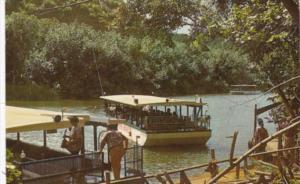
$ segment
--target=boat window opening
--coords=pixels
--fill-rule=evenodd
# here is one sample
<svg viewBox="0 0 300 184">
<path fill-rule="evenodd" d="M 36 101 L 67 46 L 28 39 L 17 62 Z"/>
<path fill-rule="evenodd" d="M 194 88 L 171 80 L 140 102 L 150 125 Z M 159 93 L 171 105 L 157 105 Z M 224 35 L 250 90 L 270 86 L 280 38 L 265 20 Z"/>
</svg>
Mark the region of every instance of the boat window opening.
<svg viewBox="0 0 300 184">
<path fill-rule="evenodd" d="M 137 126 L 141 129 L 143 129 L 149 131 L 159 131 L 157 130 L 166 131 L 179 130 L 183 131 L 191 129 L 207 129 L 209 128 L 209 124 L 208 124 L 206 119 L 200 116 L 199 116 L 202 109 L 201 107 L 191 107 L 193 108 L 193 112 L 192 116 L 178 116 L 176 110 L 176 106 L 172 106 L 174 107 L 167 107 L 167 112 L 165 112 L 158 110 L 159 111 L 154 110 L 154 112 L 148 111 L 142 111 L 140 115 L 141 116 L 139 120 L 136 125 Z"/>
</svg>

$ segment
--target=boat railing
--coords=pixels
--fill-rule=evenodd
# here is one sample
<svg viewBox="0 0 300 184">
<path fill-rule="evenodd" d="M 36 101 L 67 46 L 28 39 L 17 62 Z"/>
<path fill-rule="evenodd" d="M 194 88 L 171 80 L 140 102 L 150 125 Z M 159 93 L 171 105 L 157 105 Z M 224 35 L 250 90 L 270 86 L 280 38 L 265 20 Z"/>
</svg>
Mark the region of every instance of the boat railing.
<svg viewBox="0 0 300 184">
<path fill-rule="evenodd" d="M 165 131 L 167 130 L 172 131 L 174 130 L 181 131 L 196 130 L 194 129 L 201 130 L 209 129 L 210 124 L 210 120 L 209 116 L 204 116 L 200 118 L 196 118 L 194 122 L 190 116 L 177 117 L 175 116 L 145 116 L 143 122 L 143 127 L 141 128 L 151 131 Z"/>
<path fill-rule="evenodd" d="M 105 167 L 104 160 L 104 154 L 100 152 L 94 152 L 78 155 L 66 156 L 32 161 L 20 162 L 16 162 L 17 166 L 18 166 L 22 173 L 22 179 L 24 184 L 31 183 L 54 183 L 52 182 L 70 183 L 76 181 L 84 180 L 84 177 L 87 173 L 92 172 L 97 170 L 100 171 L 101 178 L 103 179 L 103 168 Z"/>
<path fill-rule="evenodd" d="M 127 148 L 126 153 L 124 156 L 123 163 L 124 173 L 124 177 L 129 177 L 139 175 L 142 173 L 143 173 L 143 147 L 141 146 L 135 145 L 132 147 Z"/>
<path fill-rule="evenodd" d="M 21 162 L 16 161 L 15 163 L 18 167 L 22 173 L 22 183 L 27 184 L 51 183 L 51 184 L 56 182 L 61 183 L 83 183 L 86 176 L 92 177 L 95 180 L 99 181 L 103 181 L 104 177 L 104 170 L 110 170 L 110 164 L 107 157 L 107 152 L 96 152 L 92 151 L 84 154 L 51 158 L 47 159 L 37 160 L 32 160 L 28 161 L 25 157 Z M 123 158 L 122 165 L 122 178 L 131 177 L 139 175 L 143 172 L 143 147 L 136 145 L 132 147 L 127 148 L 126 153 Z"/>
<path fill-rule="evenodd" d="M 207 129 L 210 129 L 210 124 L 211 116 L 209 115 L 203 115 L 203 116 L 196 118 L 196 121 L 200 127 L 203 127 Z"/>
</svg>

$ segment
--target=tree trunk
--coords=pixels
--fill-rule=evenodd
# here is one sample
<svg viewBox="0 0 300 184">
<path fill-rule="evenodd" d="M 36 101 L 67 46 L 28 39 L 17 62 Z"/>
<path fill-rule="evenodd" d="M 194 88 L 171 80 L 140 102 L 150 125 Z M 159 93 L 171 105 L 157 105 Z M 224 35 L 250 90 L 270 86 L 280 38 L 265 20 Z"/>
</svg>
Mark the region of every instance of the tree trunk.
<svg viewBox="0 0 300 184">
<path fill-rule="evenodd" d="M 284 6 L 288 11 L 292 17 L 294 21 L 298 26 L 300 25 L 299 20 L 299 8 L 297 4 L 297 3 L 292 0 L 281 0 Z"/>
</svg>

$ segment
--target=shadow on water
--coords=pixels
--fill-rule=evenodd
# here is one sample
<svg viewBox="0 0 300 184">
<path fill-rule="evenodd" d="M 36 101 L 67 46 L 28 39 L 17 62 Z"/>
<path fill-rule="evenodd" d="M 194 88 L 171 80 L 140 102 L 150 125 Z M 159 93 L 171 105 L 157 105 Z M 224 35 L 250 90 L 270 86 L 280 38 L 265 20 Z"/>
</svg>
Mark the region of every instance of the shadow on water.
<svg viewBox="0 0 300 184">
<path fill-rule="evenodd" d="M 164 147 L 159 146 L 145 147 L 144 149 L 151 152 L 155 152 L 163 154 L 173 153 L 177 153 L 177 154 L 189 152 L 190 153 L 207 153 L 209 152 L 209 148 L 205 145 L 176 145 L 172 146 L 162 146 Z"/>
</svg>

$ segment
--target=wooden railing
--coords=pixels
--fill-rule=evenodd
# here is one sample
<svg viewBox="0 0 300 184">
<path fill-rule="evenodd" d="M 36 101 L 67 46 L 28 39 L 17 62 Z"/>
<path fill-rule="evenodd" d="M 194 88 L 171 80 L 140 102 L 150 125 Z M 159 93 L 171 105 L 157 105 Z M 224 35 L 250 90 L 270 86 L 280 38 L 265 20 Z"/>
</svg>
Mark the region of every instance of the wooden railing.
<svg viewBox="0 0 300 184">
<path fill-rule="evenodd" d="M 172 174 L 179 174 L 179 184 L 190 184 L 191 181 L 186 174 L 186 172 L 194 169 L 198 169 L 207 167 L 206 171 L 211 172 L 211 179 L 207 183 L 216 183 L 219 179 L 225 175 L 230 171 L 235 168 L 236 170 L 236 179 L 239 179 L 240 176 L 241 162 L 244 162 L 243 169 L 244 173 L 249 173 L 248 168 L 248 158 L 250 158 L 277 153 L 279 153 L 296 150 L 296 151 L 300 150 L 300 146 L 296 146 L 294 147 L 259 153 L 253 153 L 258 147 L 281 135 L 291 129 L 296 127 L 300 125 L 300 117 L 298 117 L 293 119 L 291 125 L 275 133 L 251 148 L 244 154 L 237 158 L 233 158 L 234 150 L 238 132 L 235 132 L 233 136 L 228 138 L 232 138 L 231 150 L 229 155 L 229 159 L 222 160 L 216 162 L 214 150 L 211 150 L 211 156 L 212 160 L 208 163 L 194 166 L 186 168 L 179 169 L 153 175 L 148 175 L 144 176 L 141 172 L 140 176 L 118 180 L 112 181 L 110 179 L 109 174 L 106 174 L 106 180 L 105 184 L 125 184 L 129 183 L 134 184 L 140 184 L 149 183 L 149 179 L 156 179 L 158 183 L 164 184 L 167 183 L 175 183 L 170 176 Z M 272 181 L 273 177 L 272 173 L 268 173 L 257 171 L 254 173 L 259 177 L 240 182 L 245 183 L 259 181 Z M 218 164 L 227 162 L 229 166 L 222 171 L 218 173 Z M 278 167 L 270 164 L 273 167 L 278 168 L 283 175 L 285 174 L 282 168 L 282 164 Z M 289 175 L 293 175 L 292 169 L 288 168 Z M 296 165 L 300 170 L 300 166 L 296 164 Z M 261 162 L 265 164 L 268 164 L 262 161 Z"/>
<path fill-rule="evenodd" d="M 161 182 L 166 179 L 161 178 L 164 176 L 169 183 L 173 182 L 170 176 L 172 174 L 179 174 L 180 178 L 179 176 L 180 183 L 186 184 L 184 183 L 189 183 L 190 181 L 186 174 L 186 171 L 190 171 L 191 170 L 204 168 L 208 167 L 210 163 L 206 163 L 204 164 L 196 165 L 194 166 L 180 169 L 172 170 L 167 172 L 156 174 L 148 175 L 144 176 L 141 172 L 141 175 L 136 177 L 126 178 L 124 179 L 111 181 L 110 176 L 108 171 L 105 175 L 106 176 L 106 180 L 105 184 L 129 184 L 127 183 L 134 184 L 149 183 L 148 180 L 151 179 L 156 179 L 158 182 L 163 183 L 165 182 Z M 229 163 L 230 160 L 229 159 L 226 159 L 218 161 L 214 162 L 217 164 L 225 163 Z"/>
</svg>

